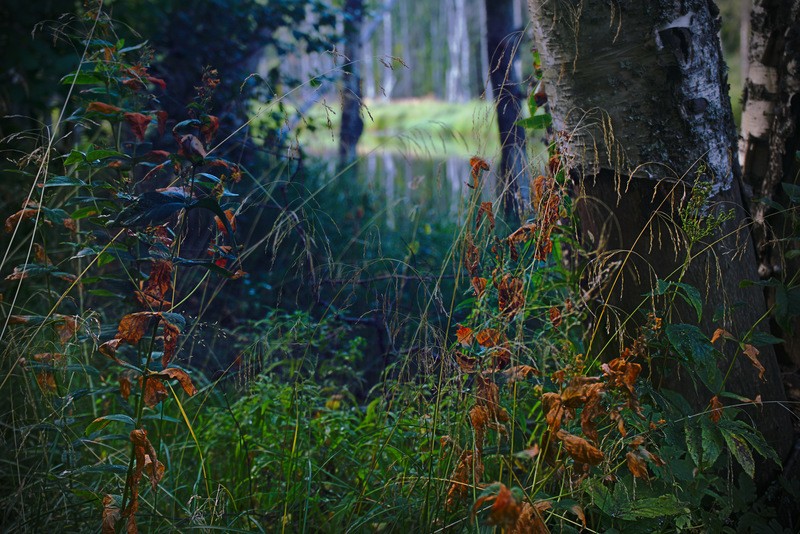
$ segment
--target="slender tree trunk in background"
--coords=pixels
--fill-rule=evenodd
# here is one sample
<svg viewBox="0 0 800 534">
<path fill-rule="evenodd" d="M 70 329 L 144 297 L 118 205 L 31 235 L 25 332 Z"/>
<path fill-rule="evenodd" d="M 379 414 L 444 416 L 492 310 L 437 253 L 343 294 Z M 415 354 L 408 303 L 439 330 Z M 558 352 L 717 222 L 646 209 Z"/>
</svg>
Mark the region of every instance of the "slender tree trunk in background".
<svg viewBox="0 0 800 534">
<path fill-rule="evenodd" d="M 382 49 L 383 63 L 382 90 L 383 100 L 387 101 L 391 99 L 395 83 L 394 74 L 392 67 L 393 62 L 392 58 L 393 52 L 393 34 L 392 15 L 390 10 L 383 12 L 383 36 Z"/>
<path fill-rule="evenodd" d="M 682 2 L 645 2 L 626 0 L 610 3 L 579 0 L 528 0 L 536 44 L 540 51 L 548 99 L 562 152 L 572 157 L 578 192 L 576 204 L 584 242 L 598 251 L 598 263 L 610 268 L 618 260 L 621 279 L 610 278 L 610 287 L 601 289 L 602 301 L 594 329 L 603 330 L 613 309 L 630 318 L 626 332 L 636 335 L 635 323 L 644 318 L 640 305 L 657 278 L 677 281 L 686 252 L 680 237 L 680 219 L 677 210 L 690 194 L 696 180 L 710 181 L 713 190 L 707 203 L 712 209 L 735 210 L 735 217 L 692 250 L 693 258 L 681 281 L 693 285 L 703 293 L 703 312 L 699 327 L 708 335 L 721 326 L 738 338 L 744 337 L 766 312 L 763 296 L 758 287 L 741 288 L 740 282 L 757 278 L 755 252 L 747 231 L 736 154 L 736 138 L 718 33 L 719 23 L 715 6 L 706 0 L 686 0 Z M 755 417 L 760 430 L 783 458 L 792 444 L 791 423 L 786 411 L 771 401 L 786 401 L 774 350 L 764 345 L 759 356 L 766 370 L 764 383 L 744 356 L 730 350 L 718 364 L 723 373 L 730 369 L 724 389 L 753 399 L 760 394 L 766 403 Z M 706 408 L 714 392 L 695 388 L 691 377 L 673 365 L 660 371 L 660 386 L 679 391 L 699 410 Z M 608 358 L 595 337 L 588 346 L 588 353 Z M 696 320 L 686 309 L 677 308 L 673 322 Z M 719 308 L 728 310 L 721 319 L 713 317 Z"/>
<path fill-rule="evenodd" d="M 375 99 L 376 95 L 376 90 L 374 68 L 374 58 L 372 40 L 371 36 L 366 35 L 366 31 L 362 31 L 362 57 L 363 61 L 362 65 L 364 89 L 364 94 L 367 99 Z"/>
<path fill-rule="evenodd" d="M 448 4 L 452 4 L 452 10 L 448 14 L 449 29 L 446 33 L 449 53 L 449 63 L 446 82 L 446 101 L 451 102 L 464 102 L 468 97 L 468 91 L 464 88 L 469 85 L 469 60 L 468 56 L 469 46 L 465 8 L 465 0 L 447 0 Z"/>
<path fill-rule="evenodd" d="M 516 30 L 514 24 L 514 0 L 485 0 L 490 78 L 494 93 L 501 146 L 501 164 L 499 169 L 500 185 L 503 189 L 503 206 L 506 217 L 511 218 L 523 208 L 527 207 L 529 200 L 529 182 L 527 170 L 526 141 L 524 129 L 516 124 L 521 115 L 523 95 L 513 66 L 520 35 Z"/>
<path fill-rule="evenodd" d="M 749 64 L 748 56 L 750 28 L 750 15 L 752 4 L 752 0 L 741 0 L 740 5 L 740 43 L 739 48 L 741 77 L 743 81 L 748 78 Z"/>
<path fill-rule="evenodd" d="M 345 61 L 342 92 L 342 110 L 339 152 L 339 165 L 341 169 L 356 161 L 356 149 L 358 141 L 363 131 L 363 121 L 361 113 L 362 96 L 361 91 L 361 61 L 362 55 L 361 32 L 364 17 L 363 0 L 346 0 L 345 7 L 344 38 L 344 49 Z"/>
<path fill-rule="evenodd" d="M 751 30 L 747 58 L 749 67 L 745 85 L 740 152 L 745 182 L 753 187 L 755 199 L 769 199 L 788 206 L 787 199 L 782 190 L 781 182 L 798 182 L 795 154 L 799 147 L 800 94 L 800 0 L 754 0 L 750 20 Z M 800 270 L 800 261 L 786 258 L 784 252 L 792 247 L 793 230 L 789 214 L 774 213 L 766 202 L 756 202 L 753 207 L 754 229 L 760 276 L 764 278 L 776 277 L 789 284 Z M 794 319 L 790 328 L 775 332 L 787 342 L 778 348 L 779 355 L 796 369 L 800 366 L 800 320 Z M 775 304 L 775 288 L 769 288 L 767 292 L 768 303 Z"/>
<path fill-rule="evenodd" d="M 487 11 L 482 4 L 486 1 L 480 0 L 479 7 L 480 45 L 480 71 L 482 92 L 486 101 L 494 100 L 494 93 L 492 83 L 490 77 L 488 36 L 487 15 Z"/>
</svg>

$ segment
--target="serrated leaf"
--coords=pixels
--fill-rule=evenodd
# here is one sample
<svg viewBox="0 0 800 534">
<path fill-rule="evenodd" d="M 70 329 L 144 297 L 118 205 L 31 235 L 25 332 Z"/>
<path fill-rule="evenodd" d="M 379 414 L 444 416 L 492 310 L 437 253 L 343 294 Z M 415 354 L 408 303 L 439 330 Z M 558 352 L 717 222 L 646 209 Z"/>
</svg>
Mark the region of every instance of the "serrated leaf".
<svg viewBox="0 0 800 534">
<path fill-rule="evenodd" d="M 776 452 L 766 441 L 760 433 L 745 422 L 737 420 L 722 420 L 719 426 L 724 438 L 724 434 L 735 434 L 743 437 L 758 454 L 763 457 L 774 461 L 778 466 L 782 465 L 781 459 Z"/>
<path fill-rule="evenodd" d="M 621 511 L 621 518 L 627 520 L 634 520 L 642 518 L 655 518 L 689 513 L 686 503 L 680 501 L 672 495 L 663 495 L 653 498 L 638 499 L 634 501 L 630 501 Z"/>
<path fill-rule="evenodd" d="M 702 317 L 702 297 L 700 291 L 696 288 L 688 284 L 669 281 L 657 279 L 656 289 L 650 294 L 660 295 L 664 295 L 668 292 L 670 288 L 676 288 L 676 294 L 693 307 L 697 315 L 699 321 Z"/>
<path fill-rule="evenodd" d="M 697 326 L 686 324 L 672 324 L 665 328 L 668 340 L 678 355 L 690 363 L 690 367 L 710 390 L 715 391 L 721 389 L 722 377 L 717 365 L 713 347 L 706 336 Z"/>
<path fill-rule="evenodd" d="M 723 433 L 724 439 L 728 446 L 728 448 L 734 457 L 748 475 L 753 479 L 755 472 L 755 463 L 749 446 L 745 439 L 738 435 L 730 433 Z"/>
<path fill-rule="evenodd" d="M 701 434 L 702 442 L 702 456 L 703 464 L 710 469 L 724 449 L 724 442 L 722 434 L 716 424 L 712 424 L 711 420 L 706 417 L 700 417 Z"/>
<path fill-rule="evenodd" d="M 684 424 L 687 451 L 695 466 L 701 466 L 702 456 L 702 439 L 701 432 L 696 423 L 692 419 L 687 419 Z"/>
</svg>

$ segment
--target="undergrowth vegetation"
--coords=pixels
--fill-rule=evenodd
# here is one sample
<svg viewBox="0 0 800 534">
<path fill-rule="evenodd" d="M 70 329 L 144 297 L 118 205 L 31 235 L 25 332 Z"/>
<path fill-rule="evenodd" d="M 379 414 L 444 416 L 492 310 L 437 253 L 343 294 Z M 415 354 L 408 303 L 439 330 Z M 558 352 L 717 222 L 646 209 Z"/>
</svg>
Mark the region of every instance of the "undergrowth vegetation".
<svg viewBox="0 0 800 534">
<path fill-rule="evenodd" d="M 585 275 L 592 259 L 577 239 L 569 175 L 572 160 L 552 133 L 547 157 L 532 185 L 532 209 L 519 227 L 509 228 L 484 189 L 488 162 L 474 156 L 459 221 L 439 265 L 420 264 L 420 247 L 446 247 L 440 242 L 395 246 L 382 257 L 367 257 L 368 239 L 357 228 L 371 215 L 326 199 L 325 182 L 301 181 L 299 160 L 272 160 L 271 173 L 259 172 L 221 154 L 227 140 L 215 138 L 219 121 L 208 106 L 219 79 L 213 68 L 206 69 L 185 117 L 168 117 L 158 99 L 169 87 L 149 67 L 158 52 L 124 37 L 100 8 L 84 13 L 81 64 L 62 79 L 71 95 L 44 137 L 10 139 L 31 149 L 9 155 L 15 167 L 3 169 L 15 207 L 5 220 L 2 359 L 0 380 L 2 525 L 8 531 L 184 532 L 193 530 L 316 532 L 472 532 L 670 532 L 681 529 L 716 532 L 781 531 L 781 494 L 800 499 L 798 483 L 780 479 L 765 493 L 755 491 L 755 473 L 781 461 L 744 414 L 761 403 L 727 390 L 716 360 L 723 343 L 731 343 L 758 369 L 758 346 L 781 341 L 755 331 L 742 339 L 674 319 L 676 302 L 701 312 L 703 294 L 676 274 L 642 297 L 641 327 L 633 338 L 591 346 L 603 322 L 594 320 L 597 289 L 610 280 Z M 730 214 L 705 206 L 710 190 L 698 186 L 679 215 L 687 263 L 694 247 Z M 711 394 L 707 410 L 697 411 L 679 395 L 654 387 L 651 371 L 665 364 L 681 367 Z M 395 301 L 359 285 L 362 275 L 394 283 Z M 290 294 L 294 309 L 258 301 L 265 290 Z M 325 232 L 327 210 L 340 209 L 339 232 Z M 402 292 L 412 294 L 415 305 L 389 309 Z M 389 319 L 385 329 L 366 315 L 377 308 Z M 351 289 L 321 287 L 345 278 Z M 531 116 L 545 103 L 532 97 Z"/>
</svg>

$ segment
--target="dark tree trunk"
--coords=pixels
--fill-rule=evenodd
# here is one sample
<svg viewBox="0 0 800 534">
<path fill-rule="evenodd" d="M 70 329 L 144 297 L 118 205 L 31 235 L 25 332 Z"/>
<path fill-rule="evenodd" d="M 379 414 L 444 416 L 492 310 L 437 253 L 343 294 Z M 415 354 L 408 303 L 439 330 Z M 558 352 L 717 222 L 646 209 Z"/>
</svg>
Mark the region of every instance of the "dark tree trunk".
<svg viewBox="0 0 800 534">
<path fill-rule="evenodd" d="M 345 6 L 344 41 L 344 50 L 345 60 L 342 93 L 342 110 L 339 152 L 339 168 L 347 167 L 356 160 L 356 148 L 364 126 L 361 111 L 362 100 L 361 85 L 361 72 L 360 63 L 363 55 L 361 37 L 361 29 L 364 17 L 363 6 L 363 0 L 347 0 Z"/>
<path fill-rule="evenodd" d="M 499 172 L 501 188 L 503 186 L 503 204 L 506 217 L 512 217 L 520 211 L 520 207 L 527 207 L 529 196 L 525 130 L 515 123 L 520 119 L 523 99 L 520 83 L 513 66 L 521 35 L 514 26 L 514 0 L 486 0 L 487 41 L 490 79 L 496 107 L 502 154 Z"/>
<path fill-rule="evenodd" d="M 799 147 L 800 97 L 800 0 L 754 0 L 752 7 L 748 52 L 740 151 L 745 182 L 753 188 L 755 202 L 753 208 L 754 231 L 761 278 L 775 277 L 787 283 L 800 271 L 800 261 L 787 259 L 785 252 L 798 246 L 793 240 L 792 213 L 777 213 L 765 202 L 757 199 L 769 199 L 788 206 L 788 198 L 783 194 L 781 182 L 798 182 L 795 154 Z M 784 362 L 800 369 L 800 320 L 786 320 L 776 333 L 786 342 L 777 349 Z M 766 296 L 770 303 L 775 303 L 775 289 L 769 288 Z"/>
<path fill-rule="evenodd" d="M 648 306 L 643 295 L 651 291 L 656 279 L 679 280 L 697 287 L 704 296 L 703 315 L 699 327 L 708 335 L 721 326 L 741 339 L 766 316 L 763 294 L 756 287 L 742 288 L 740 282 L 756 278 L 755 250 L 747 232 L 735 146 L 736 139 L 718 33 L 719 23 L 715 6 L 706 0 L 688 0 L 681 2 L 643 2 L 631 0 L 604 2 L 529 0 L 535 40 L 541 56 L 549 103 L 562 152 L 572 157 L 579 191 L 577 205 L 583 239 L 598 251 L 597 265 L 621 270 L 602 291 L 596 331 L 604 329 L 613 309 L 622 318 L 631 318 L 624 326 L 631 335 Z M 730 369 L 724 389 L 752 398 L 759 394 L 766 404 L 755 418 L 760 429 L 782 457 L 792 444 L 791 423 L 785 410 L 771 401 L 783 402 L 785 397 L 773 349 L 759 346 L 766 371 L 764 383 L 739 351 L 730 350 L 717 364 L 724 374 Z M 693 249 L 691 262 L 685 272 L 681 267 L 687 252 L 678 212 L 699 180 L 712 184 L 707 210 L 735 210 L 735 217 Z M 674 367 L 663 371 L 660 385 L 680 392 L 702 411 L 714 393 L 694 388 L 692 377 Z M 591 341 L 588 352 L 605 357 L 599 338 Z M 693 321 L 687 310 L 679 310 L 673 321 Z M 722 317 L 714 317 L 718 309 L 728 309 Z"/>
</svg>

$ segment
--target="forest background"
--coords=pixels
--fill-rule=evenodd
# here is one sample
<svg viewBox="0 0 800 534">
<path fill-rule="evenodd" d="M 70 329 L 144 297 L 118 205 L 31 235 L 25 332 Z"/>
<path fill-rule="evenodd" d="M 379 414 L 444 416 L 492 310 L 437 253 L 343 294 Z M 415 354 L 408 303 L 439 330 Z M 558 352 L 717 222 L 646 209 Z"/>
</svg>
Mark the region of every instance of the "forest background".
<svg viewBox="0 0 800 534">
<path fill-rule="evenodd" d="M 687 46 L 679 21 L 686 18 L 714 29 L 703 69 L 718 74 L 723 97 L 714 135 L 742 137 L 742 193 L 727 198 L 704 138 L 695 161 L 668 157 L 659 163 L 681 179 L 643 183 L 623 159 L 611 159 L 619 122 L 611 103 L 628 89 L 616 74 L 629 63 L 580 40 L 602 26 L 615 44 L 633 38 L 637 10 L 628 5 L 467 0 L 415 1 L 252 0 L 75 2 L 55 0 L 0 6 L 3 250 L 1 403 L 3 527 L 16 532 L 52 528 L 109 532 L 214 530 L 311 531 L 724 531 L 795 532 L 797 525 L 800 378 L 797 228 L 798 2 L 704 2 L 652 8 L 657 16 L 676 15 L 657 32 L 664 48 Z M 583 132 L 600 132 L 610 165 L 597 172 L 579 148 Z M 569 102 L 563 79 L 581 80 L 584 57 L 604 68 L 591 75 L 591 96 Z M 607 114 L 572 116 L 596 97 Z M 575 63 L 560 59 L 558 37 L 565 34 Z M 671 115 L 666 101 L 645 120 L 651 125 Z M 688 99 L 695 117 L 706 111 L 707 99 Z M 569 77 L 555 63 L 575 65 Z"/>
</svg>

